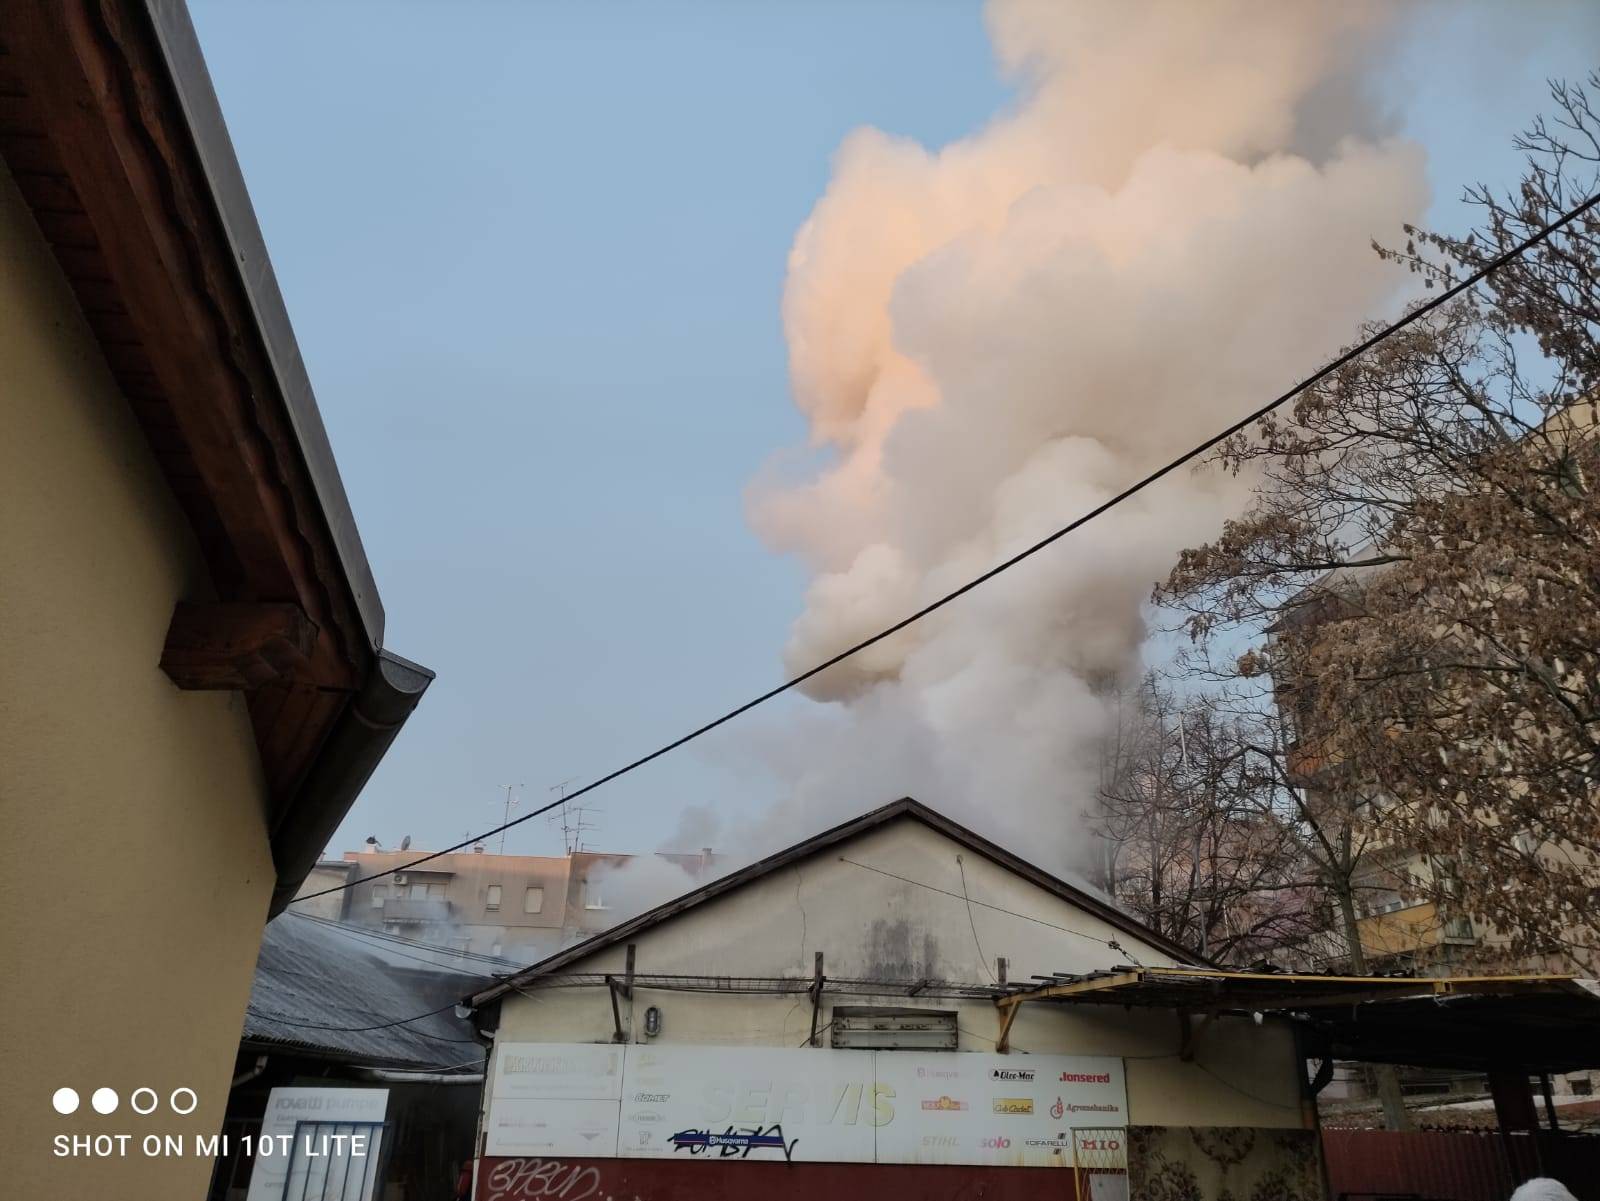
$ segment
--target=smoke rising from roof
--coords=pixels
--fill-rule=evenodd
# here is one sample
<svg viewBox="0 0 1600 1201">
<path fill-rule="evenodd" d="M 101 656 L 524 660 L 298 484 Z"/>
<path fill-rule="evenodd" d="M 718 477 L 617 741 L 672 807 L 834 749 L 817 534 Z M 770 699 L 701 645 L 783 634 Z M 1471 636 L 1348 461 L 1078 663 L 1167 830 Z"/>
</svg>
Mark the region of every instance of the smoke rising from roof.
<svg viewBox="0 0 1600 1201">
<path fill-rule="evenodd" d="M 795 673 L 904 616 L 1099 502 L 1308 371 L 1367 319 L 1392 306 L 1404 280 L 1370 254 L 1369 243 L 1421 214 L 1427 198 L 1421 149 L 1395 138 L 1365 87 L 1389 27 L 1379 6 L 1259 3 L 1072 5 L 1043 0 L 999 0 L 988 12 L 996 54 L 1023 90 L 1020 103 L 976 135 L 934 151 L 872 128 L 851 133 L 837 153 L 832 179 L 792 248 L 783 308 L 795 399 L 830 460 L 814 477 L 792 480 L 774 463 L 750 489 L 750 518 L 769 547 L 801 556 L 812 579 L 784 656 Z M 1210 473 L 1171 478 L 951 607 L 813 680 L 808 692 L 828 709 L 765 750 L 793 794 L 772 818 L 784 841 L 908 792 L 1053 867 L 1073 862 L 1079 814 L 1093 795 L 1105 685 L 1136 670 L 1147 634 L 1144 602 L 1180 547 L 1206 538 L 1241 503 L 1242 482 Z"/>
</svg>

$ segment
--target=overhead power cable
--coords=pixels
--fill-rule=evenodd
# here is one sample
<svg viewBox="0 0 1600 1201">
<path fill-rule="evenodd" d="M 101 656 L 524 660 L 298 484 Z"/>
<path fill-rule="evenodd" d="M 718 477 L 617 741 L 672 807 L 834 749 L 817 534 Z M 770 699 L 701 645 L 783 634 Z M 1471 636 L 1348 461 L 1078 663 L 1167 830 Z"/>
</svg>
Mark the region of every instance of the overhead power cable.
<svg viewBox="0 0 1600 1201">
<path fill-rule="evenodd" d="M 1297 384 L 1048 535 L 888 627 L 664 745 L 535 810 L 447 848 L 419 857 L 413 861 L 299 897 L 304 902 L 411 869 L 465 848 L 567 804 L 695 740 L 916 623 L 1039 552 L 1195 460 L 1355 360 L 1390 337 L 1417 322 L 1577 220 L 1600 203 L 1598 192 L 1450 287 L 1352 347 Z"/>
<path fill-rule="evenodd" d="M 247 1012 L 261 1019 L 284 1025 L 305 1029 L 347 1033 L 377 1031 L 404 1025 L 443 1013 L 456 1007 L 457 1002 L 453 1001 L 424 1013 L 372 1025 L 358 1026 L 343 1026 L 309 1023 L 261 1011 L 252 1007 L 247 1007 Z M 426 1035 L 439 1041 L 466 1042 L 473 1040 L 447 1039 Z"/>
</svg>

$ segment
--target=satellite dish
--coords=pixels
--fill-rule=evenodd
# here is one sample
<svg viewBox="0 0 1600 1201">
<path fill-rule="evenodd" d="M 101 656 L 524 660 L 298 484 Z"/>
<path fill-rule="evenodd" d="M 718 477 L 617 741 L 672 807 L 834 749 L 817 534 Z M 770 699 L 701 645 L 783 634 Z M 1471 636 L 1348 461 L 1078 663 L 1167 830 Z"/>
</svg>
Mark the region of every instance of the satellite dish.
<svg viewBox="0 0 1600 1201">
<path fill-rule="evenodd" d="M 408 850 L 411 844 L 411 836 L 408 834 L 403 837 L 400 847 L 402 851 Z"/>
</svg>

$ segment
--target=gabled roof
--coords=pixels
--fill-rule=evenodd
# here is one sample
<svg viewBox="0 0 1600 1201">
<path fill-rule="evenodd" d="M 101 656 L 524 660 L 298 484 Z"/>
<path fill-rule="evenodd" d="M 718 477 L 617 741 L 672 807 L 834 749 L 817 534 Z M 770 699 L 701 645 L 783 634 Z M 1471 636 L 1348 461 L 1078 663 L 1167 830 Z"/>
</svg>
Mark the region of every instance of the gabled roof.
<svg viewBox="0 0 1600 1201">
<path fill-rule="evenodd" d="M 686 911 L 741 888 L 772 873 L 899 820 L 914 820 L 1059 898 L 1095 916 L 1115 928 L 1187 964 L 1203 964 L 1193 952 L 1153 930 L 1087 884 L 1071 883 L 1047 872 L 908 796 L 841 824 L 682 895 L 506 977 L 492 987 L 467 997 L 467 1003 L 475 1007 L 490 1003 L 519 984 L 560 969 L 608 947 L 620 944 Z"/>
<path fill-rule="evenodd" d="M 382 604 L 194 29 L 181 0 L 10 0 L 0 6 L 0 157 L 39 226 L 207 564 L 215 597 L 186 597 L 173 615 L 159 665 L 179 689 L 235 689 L 245 694 L 270 804 L 268 827 L 277 877 L 272 912 L 287 905 L 434 675 L 385 648 Z"/>
</svg>

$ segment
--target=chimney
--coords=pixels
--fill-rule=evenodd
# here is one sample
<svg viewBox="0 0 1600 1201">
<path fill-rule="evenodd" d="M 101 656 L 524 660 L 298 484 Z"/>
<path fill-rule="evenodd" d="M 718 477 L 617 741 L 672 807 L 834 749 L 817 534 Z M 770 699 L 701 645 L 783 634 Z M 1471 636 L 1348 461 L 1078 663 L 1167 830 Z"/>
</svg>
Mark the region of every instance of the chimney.
<svg viewBox="0 0 1600 1201">
<path fill-rule="evenodd" d="M 483 854 L 485 850 L 484 844 L 478 843 L 473 845 L 472 850 L 473 854 Z"/>
<path fill-rule="evenodd" d="M 703 872 L 712 866 L 713 852 L 711 847 L 703 847 L 701 850 L 701 868 Z"/>
</svg>

